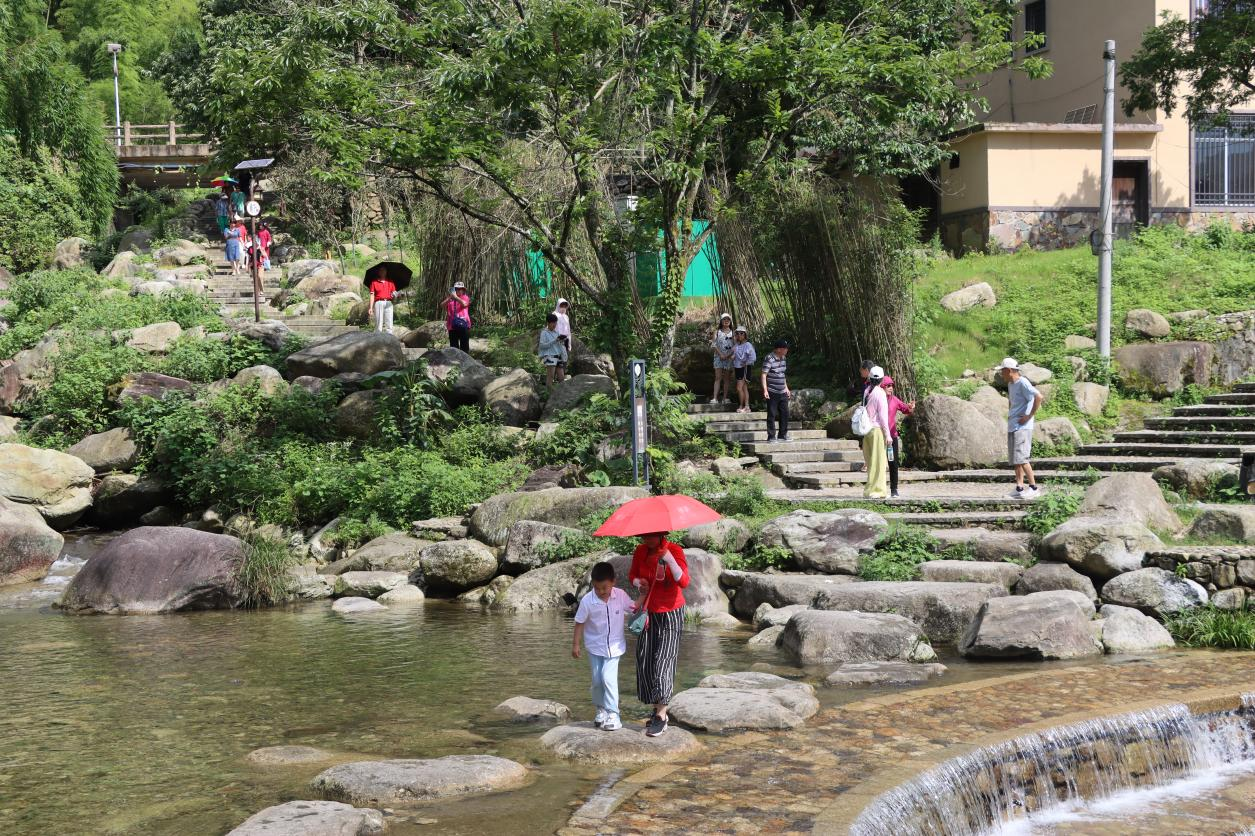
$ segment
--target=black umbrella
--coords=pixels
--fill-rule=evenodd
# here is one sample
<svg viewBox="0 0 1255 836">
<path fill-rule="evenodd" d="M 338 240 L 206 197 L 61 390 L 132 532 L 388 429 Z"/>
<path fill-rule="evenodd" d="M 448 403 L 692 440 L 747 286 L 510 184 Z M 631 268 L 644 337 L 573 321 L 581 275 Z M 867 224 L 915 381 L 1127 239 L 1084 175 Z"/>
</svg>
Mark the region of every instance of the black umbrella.
<svg viewBox="0 0 1255 836">
<path fill-rule="evenodd" d="M 386 270 L 386 278 L 392 282 L 398 290 L 408 287 L 412 279 L 413 271 L 403 263 L 388 261 L 384 261 L 371 267 L 365 272 L 363 283 L 369 287 L 370 283 L 378 277 L 381 270 Z"/>
</svg>

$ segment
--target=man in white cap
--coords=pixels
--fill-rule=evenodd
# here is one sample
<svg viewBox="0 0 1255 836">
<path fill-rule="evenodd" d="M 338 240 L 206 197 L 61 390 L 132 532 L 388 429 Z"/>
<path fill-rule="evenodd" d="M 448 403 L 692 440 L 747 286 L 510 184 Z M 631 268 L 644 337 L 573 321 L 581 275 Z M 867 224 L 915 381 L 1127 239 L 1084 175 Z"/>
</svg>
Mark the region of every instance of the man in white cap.
<svg viewBox="0 0 1255 836">
<path fill-rule="evenodd" d="M 1020 371 L 1018 361 L 1009 357 L 1003 360 L 1000 369 L 1003 378 L 1007 385 L 1009 406 L 1008 425 L 1008 459 L 1014 469 L 1016 485 L 1011 497 L 1018 499 L 1037 499 L 1041 493 L 1035 483 L 1035 477 L 1030 461 L 1035 415 L 1042 403 L 1043 396 Z"/>
</svg>

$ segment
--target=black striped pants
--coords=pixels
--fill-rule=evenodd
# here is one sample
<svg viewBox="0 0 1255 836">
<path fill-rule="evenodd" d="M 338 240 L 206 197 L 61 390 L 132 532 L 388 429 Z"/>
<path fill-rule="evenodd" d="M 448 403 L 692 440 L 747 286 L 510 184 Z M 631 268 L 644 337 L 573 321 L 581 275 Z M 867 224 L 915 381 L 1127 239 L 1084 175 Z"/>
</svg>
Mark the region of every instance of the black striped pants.
<svg viewBox="0 0 1255 836">
<path fill-rule="evenodd" d="M 674 685 L 676 666 L 683 623 L 683 607 L 669 612 L 649 614 L 647 627 L 637 639 L 636 658 L 637 693 L 640 701 L 646 704 L 666 704 L 670 702 Z"/>
</svg>

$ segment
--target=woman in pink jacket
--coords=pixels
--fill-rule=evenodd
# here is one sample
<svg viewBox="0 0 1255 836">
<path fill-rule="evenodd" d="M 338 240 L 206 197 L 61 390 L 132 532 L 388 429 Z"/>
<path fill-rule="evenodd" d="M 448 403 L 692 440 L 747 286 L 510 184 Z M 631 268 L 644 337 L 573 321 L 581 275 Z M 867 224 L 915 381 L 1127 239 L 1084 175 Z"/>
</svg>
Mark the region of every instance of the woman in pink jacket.
<svg viewBox="0 0 1255 836">
<path fill-rule="evenodd" d="M 887 394 L 880 384 L 885 376 L 882 367 L 876 366 L 870 370 L 868 381 L 869 385 L 863 399 L 863 404 L 873 425 L 872 429 L 863 437 L 862 446 L 867 476 L 864 493 L 865 498 L 883 499 L 889 496 L 886 449 L 890 439 L 889 412 Z"/>
<path fill-rule="evenodd" d="M 889 431 L 891 443 L 888 453 L 889 457 L 888 466 L 891 496 L 898 497 L 899 465 L 900 453 L 898 415 L 909 415 L 913 413 L 914 403 L 905 403 L 896 396 L 894 380 L 886 375 L 881 384 L 887 395 Z"/>
</svg>

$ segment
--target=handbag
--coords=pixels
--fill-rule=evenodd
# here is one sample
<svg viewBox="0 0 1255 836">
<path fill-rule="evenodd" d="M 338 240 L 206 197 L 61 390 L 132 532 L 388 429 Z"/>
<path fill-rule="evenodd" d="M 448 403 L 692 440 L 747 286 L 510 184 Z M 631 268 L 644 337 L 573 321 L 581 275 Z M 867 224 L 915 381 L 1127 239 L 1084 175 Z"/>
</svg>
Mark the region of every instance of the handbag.
<svg viewBox="0 0 1255 836">
<path fill-rule="evenodd" d="M 639 636 L 648 627 L 648 614 L 647 605 L 652 592 L 656 585 L 656 581 L 650 584 L 650 588 L 643 603 L 641 612 L 628 623 L 628 630 L 634 635 Z"/>
<path fill-rule="evenodd" d="M 870 417 L 865 405 L 859 405 L 855 410 L 852 416 L 851 421 L 852 432 L 856 435 L 861 437 L 867 435 L 875 426 Z"/>
</svg>

